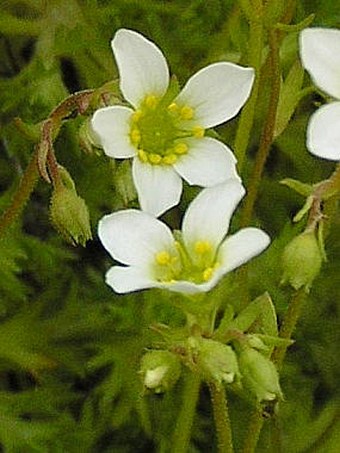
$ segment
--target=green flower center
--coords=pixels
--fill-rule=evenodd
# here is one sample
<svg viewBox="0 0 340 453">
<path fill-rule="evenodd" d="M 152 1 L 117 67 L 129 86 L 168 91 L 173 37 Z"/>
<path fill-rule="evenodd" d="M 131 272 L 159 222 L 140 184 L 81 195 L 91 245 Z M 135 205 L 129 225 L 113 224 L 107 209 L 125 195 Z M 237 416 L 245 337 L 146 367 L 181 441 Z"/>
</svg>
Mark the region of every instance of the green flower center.
<svg viewBox="0 0 340 453">
<path fill-rule="evenodd" d="M 219 266 L 212 245 L 209 241 L 196 241 L 190 248 L 190 255 L 181 240 L 175 242 L 175 247 L 171 250 L 162 250 L 155 254 L 154 271 L 157 281 L 171 284 L 177 281 L 189 281 L 198 284 L 205 283 L 211 279 L 215 271 Z"/>
<path fill-rule="evenodd" d="M 145 163 L 171 165 L 175 163 L 180 156 L 186 154 L 189 148 L 184 138 L 193 137 L 199 138 L 204 136 L 204 129 L 199 126 L 188 127 L 188 122 L 194 119 L 194 110 L 190 107 L 185 105 L 180 107 L 174 102 L 169 105 L 164 106 L 161 100 L 152 95 L 148 95 L 143 101 L 140 108 L 134 112 L 131 119 L 130 134 L 130 139 L 132 143 L 138 150 L 138 156 L 141 161 Z"/>
</svg>

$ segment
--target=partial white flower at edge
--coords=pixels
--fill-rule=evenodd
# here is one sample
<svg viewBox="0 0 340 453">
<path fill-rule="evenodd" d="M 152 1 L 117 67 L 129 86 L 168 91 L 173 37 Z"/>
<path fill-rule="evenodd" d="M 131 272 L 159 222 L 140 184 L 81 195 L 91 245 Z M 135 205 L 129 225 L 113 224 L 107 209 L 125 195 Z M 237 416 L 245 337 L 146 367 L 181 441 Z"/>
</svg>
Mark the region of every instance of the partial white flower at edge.
<svg viewBox="0 0 340 453">
<path fill-rule="evenodd" d="M 263 251 L 271 243 L 268 235 L 260 229 L 250 227 L 245 228 L 226 238 L 232 214 L 246 192 L 238 180 L 231 180 L 224 183 L 202 190 L 189 206 L 183 218 L 181 231 L 172 232 L 167 225 L 146 212 L 132 209 L 117 212 L 103 217 L 99 222 L 98 231 L 100 240 L 113 259 L 119 262 L 124 266 L 114 266 L 106 273 L 106 283 L 118 293 L 126 293 L 148 288 L 161 288 L 188 294 L 192 294 L 209 291 L 227 273 L 238 267 Z"/>
<path fill-rule="evenodd" d="M 322 90 L 330 96 L 335 99 L 335 101 L 321 107 L 313 114 L 309 122 L 307 133 L 307 147 L 311 153 L 322 158 L 338 161 L 340 160 L 340 30 L 335 29 L 317 28 L 307 28 L 300 33 L 300 52 L 303 65 L 310 75 L 314 83 Z"/>
<path fill-rule="evenodd" d="M 254 78 L 254 70 L 226 62 L 212 64 L 200 70 L 190 78 L 180 93 L 172 92 L 173 86 L 170 82 L 169 70 L 165 57 L 157 46 L 135 31 L 119 29 L 111 43 L 119 71 L 121 92 L 131 106 L 111 106 L 97 110 L 92 119 L 92 127 L 107 155 L 116 159 L 133 158 L 132 168 L 134 181 L 142 210 L 158 216 L 179 202 L 182 190 L 182 177 L 190 184 L 206 187 L 221 183 L 231 178 L 238 178 L 236 170 L 236 160 L 230 149 L 220 141 L 205 135 L 205 129 L 218 125 L 234 117 L 245 103 L 250 93 Z"/>
</svg>

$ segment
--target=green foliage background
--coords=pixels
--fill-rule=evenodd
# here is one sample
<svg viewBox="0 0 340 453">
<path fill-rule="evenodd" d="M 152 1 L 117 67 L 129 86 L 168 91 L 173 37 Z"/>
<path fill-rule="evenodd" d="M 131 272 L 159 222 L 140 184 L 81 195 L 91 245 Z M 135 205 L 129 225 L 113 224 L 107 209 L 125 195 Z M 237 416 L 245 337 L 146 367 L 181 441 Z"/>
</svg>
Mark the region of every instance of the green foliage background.
<svg viewBox="0 0 340 453">
<path fill-rule="evenodd" d="M 0 242 L 0 449 L 8 453 L 59 452 L 167 452 L 174 421 L 180 405 L 181 383 L 170 393 L 163 396 L 143 396 L 138 370 L 140 357 L 155 337 L 148 327 L 155 321 L 178 323 L 179 314 L 168 307 L 162 292 L 150 291 L 124 296 L 115 295 L 104 283 L 104 274 L 112 262 L 96 238 L 96 224 L 103 214 L 126 206 L 124 192 L 117 186 L 119 167 L 102 154 L 85 152 L 80 145 L 77 133 L 83 120 L 74 120 L 64 127 L 56 143 L 57 158 L 71 173 L 80 196 L 85 199 L 89 208 L 94 238 L 85 248 L 69 246 L 55 231 L 49 221 L 49 202 L 51 187 L 40 181 L 22 216 Z M 162 49 L 181 84 L 194 72 L 208 63 L 223 60 L 246 63 L 247 25 L 235 0 L 145 0 L 141 2 L 130 0 L 1 0 L 0 16 L 0 209 L 7 207 L 34 149 L 34 144 L 20 133 L 14 123 L 15 116 L 30 124 L 39 123 L 70 92 L 97 87 L 118 76 L 109 43 L 118 27 L 126 27 L 142 32 Z M 340 442 L 339 401 L 339 302 L 340 220 L 339 215 L 333 223 L 326 245 L 328 260 L 313 287 L 285 363 L 281 380 L 285 398 L 281 405 L 282 416 L 267 419 L 257 452 L 329 453 L 338 451 Z M 317 182 L 329 176 L 333 167 L 331 163 L 312 157 L 305 148 L 305 131 L 308 118 L 322 98 L 316 94 L 301 101 L 289 125 L 273 146 L 262 182 L 254 221 L 273 237 L 272 248 L 250 265 L 250 291 L 255 296 L 267 290 L 271 294 L 281 319 L 290 297 L 290 290 L 279 286 L 281 276 L 280 259 L 283 247 L 297 233 L 290 220 L 303 204 L 303 199 L 278 182 L 287 176 L 306 182 Z M 214 427 L 207 392 L 203 387 L 189 451 L 215 451 Z M 339 6 L 332 0 L 298 2 L 293 23 L 298 23 L 311 13 L 316 13 L 313 25 L 340 27 Z M 230 394 L 231 414 L 237 452 L 246 428 L 252 406 L 238 395 Z M 284 78 L 297 57 L 297 33 L 290 33 L 284 40 L 281 53 Z M 232 300 L 238 292 L 230 275 L 217 290 L 223 300 Z M 218 129 L 223 140 L 232 147 L 237 119 Z M 245 179 L 249 173 L 259 136 L 255 127 L 245 167 Z M 181 212 L 181 206 L 168 215 L 169 222 L 175 222 Z M 258 108 L 255 124 L 261 124 L 263 112 Z"/>
</svg>

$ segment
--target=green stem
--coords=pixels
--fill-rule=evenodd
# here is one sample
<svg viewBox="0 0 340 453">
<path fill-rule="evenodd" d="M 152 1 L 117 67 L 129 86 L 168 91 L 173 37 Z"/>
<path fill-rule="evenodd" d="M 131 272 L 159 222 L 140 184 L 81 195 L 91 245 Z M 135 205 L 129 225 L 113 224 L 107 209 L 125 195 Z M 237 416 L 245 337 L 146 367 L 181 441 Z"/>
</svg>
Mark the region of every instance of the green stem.
<svg viewBox="0 0 340 453">
<path fill-rule="evenodd" d="M 302 288 L 295 292 L 288 307 L 288 309 L 283 321 L 279 334 L 280 338 L 287 339 L 291 339 L 293 333 L 296 327 L 297 322 L 301 314 L 302 310 L 306 297 L 306 292 L 304 288 Z M 286 353 L 287 347 L 285 344 L 284 346 L 277 346 L 274 350 L 271 359 L 276 364 L 277 368 L 281 368 Z"/>
<path fill-rule="evenodd" d="M 250 223 L 263 171 L 274 137 L 274 131 L 280 91 L 280 70 L 279 49 L 276 31 L 272 30 L 269 33 L 270 61 L 269 67 L 271 82 L 271 90 L 269 104 L 260 141 L 259 147 L 249 184 L 248 191 L 248 196 L 246 197 L 241 216 L 241 226 L 245 226 Z"/>
<path fill-rule="evenodd" d="M 25 171 L 21 179 L 19 186 L 14 195 L 11 204 L 0 217 L 0 237 L 4 234 L 6 230 L 16 219 L 20 214 L 29 198 L 34 188 L 39 177 L 37 162 L 37 150 L 32 157 L 30 162 Z"/>
<path fill-rule="evenodd" d="M 218 444 L 218 449 L 219 453 L 233 453 L 232 433 L 228 411 L 227 401 L 225 389 L 222 385 L 215 382 L 209 383 L 209 388 L 211 396 L 211 400 L 213 408 Z"/>
<path fill-rule="evenodd" d="M 256 446 L 258 442 L 260 434 L 264 421 L 262 414 L 262 408 L 258 407 L 253 413 L 251 417 L 245 442 L 243 446 L 242 453 L 251 453 L 255 452 Z"/>
<path fill-rule="evenodd" d="M 264 42 L 263 33 L 264 35 L 263 26 L 261 20 L 250 19 L 249 24 L 249 53 L 248 62 L 249 66 L 253 67 L 255 71 L 255 78 L 250 98 L 245 106 L 242 110 L 236 135 L 234 147 L 235 155 L 238 161 L 238 166 L 240 173 L 243 166 L 250 135 L 254 123 L 255 111 L 259 92 L 260 80 L 260 75 L 262 59 L 262 54 Z M 254 6 L 259 2 L 255 2 Z"/>
<path fill-rule="evenodd" d="M 200 379 L 198 375 L 189 371 L 188 372 L 184 379 L 185 379 L 183 391 L 182 404 L 179 415 L 177 419 L 171 445 L 171 451 L 174 453 L 186 453 L 189 447 L 191 435 L 191 431 L 195 414 L 196 406 L 199 397 Z"/>
</svg>

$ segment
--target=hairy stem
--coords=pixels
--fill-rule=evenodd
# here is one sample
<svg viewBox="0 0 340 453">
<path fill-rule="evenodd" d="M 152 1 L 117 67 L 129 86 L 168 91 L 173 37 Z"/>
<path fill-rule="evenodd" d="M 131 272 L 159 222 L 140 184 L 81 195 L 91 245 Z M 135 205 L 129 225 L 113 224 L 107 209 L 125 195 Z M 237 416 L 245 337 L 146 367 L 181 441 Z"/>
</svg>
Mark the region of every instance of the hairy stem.
<svg viewBox="0 0 340 453">
<path fill-rule="evenodd" d="M 255 452 L 256 447 L 264 421 L 262 414 L 262 408 L 258 407 L 253 413 L 249 423 L 247 435 L 243 446 L 242 453 L 251 453 Z"/>
<path fill-rule="evenodd" d="M 183 391 L 182 404 L 179 415 L 177 419 L 172 440 L 171 451 L 174 453 L 186 453 L 189 447 L 191 435 L 191 431 L 195 414 L 196 406 L 199 397 L 200 379 L 198 375 L 189 371 L 184 379 L 185 379 Z"/>
<path fill-rule="evenodd" d="M 218 449 L 219 453 L 233 453 L 232 433 L 228 411 L 227 401 L 225 389 L 222 385 L 215 382 L 209 383 L 209 388 L 211 396 L 211 400 L 213 408 L 216 430 L 218 445 Z"/>
<path fill-rule="evenodd" d="M 25 171 L 21 179 L 19 186 L 16 191 L 12 199 L 11 205 L 7 208 L 0 218 L 0 236 L 2 236 L 11 224 L 15 221 L 22 211 L 30 196 L 34 188 L 39 177 L 37 162 L 37 150 L 32 157 L 30 162 Z"/>
</svg>

